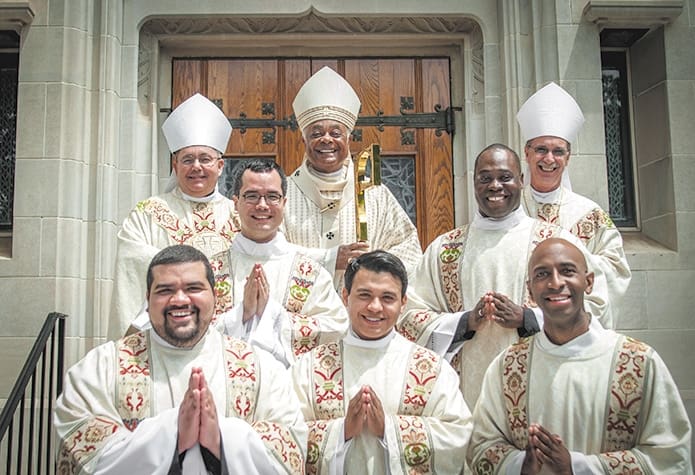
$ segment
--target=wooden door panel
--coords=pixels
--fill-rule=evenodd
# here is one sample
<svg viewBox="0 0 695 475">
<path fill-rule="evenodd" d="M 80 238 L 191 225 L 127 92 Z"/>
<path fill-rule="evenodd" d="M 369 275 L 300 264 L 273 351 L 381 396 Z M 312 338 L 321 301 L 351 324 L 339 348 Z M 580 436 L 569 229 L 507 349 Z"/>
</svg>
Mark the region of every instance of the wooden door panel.
<svg viewBox="0 0 695 475">
<path fill-rule="evenodd" d="M 239 117 L 242 112 L 249 118 L 272 118 L 271 114 L 264 114 L 263 104 L 273 104 L 276 111 L 279 104 L 277 60 L 209 60 L 208 65 L 208 97 L 212 99 L 219 98 L 223 99 L 223 111 L 227 117 Z M 229 155 L 246 155 L 275 157 L 277 153 L 277 141 L 264 140 L 264 134 L 271 133 L 272 129 L 255 129 L 248 129 L 242 134 L 240 130 L 233 132 L 228 149 Z"/>
<path fill-rule="evenodd" d="M 429 219 L 418 228 L 421 242 L 430 242 L 439 235 L 454 228 L 453 191 L 453 174 L 452 141 L 450 135 L 443 131 L 438 137 L 434 129 L 421 129 L 423 138 L 419 157 L 417 174 L 418 180 L 418 187 L 424 188 L 424 195 L 428 199 L 419 201 L 418 216 L 426 215 Z M 450 106 L 450 80 L 448 59 L 442 58 L 435 59 L 422 59 L 422 69 L 423 112 L 432 112 L 438 103 L 443 108 Z"/>
<path fill-rule="evenodd" d="M 407 113 L 433 112 L 436 103 L 445 108 L 450 105 L 449 63 L 447 58 L 280 58 L 276 59 L 175 59 L 173 63 L 172 108 L 197 91 L 212 99 L 222 99 L 222 111 L 229 117 L 238 118 L 243 111 L 249 119 L 287 119 L 293 114 L 292 101 L 306 80 L 324 66 L 329 66 L 345 76 L 362 101 L 360 116 L 399 116 L 402 108 L 401 97 L 412 98 L 412 109 L 403 111 Z M 356 153 L 372 143 L 379 143 L 391 174 L 414 183 L 415 194 L 400 195 L 413 206 L 421 244 L 425 247 L 438 235 L 453 228 L 452 139 L 445 131 L 438 137 L 433 129 L 408 129 L 413 135 L 415 143 L 404 143 L 401 127 L 384 127 L 382 132 L 375 126 L 356 126 L 361 129 L 362 141 L 351 140 L 351 152 Z M 224 156 L 232 159 L 265 156 L 274 158 L 289 174 L 301 164 L 304 152 L 301 131 L 276 126 L 273 140 L 269 139 L 272 128 L 248 128 L 243 135 L 237 126 Z M 264 114 L 263 103 L 274 103 L 274 115 Z"/>
<path fill-rule="evenodd" d="M 360 60 L 346 60 L 345 76 L 357 93 L 362 103 L 360 115 L 365 116 L 376 116 L 380 112 L 387 116 L 400 115 L 400 96 L 410 97 L 415 96 L 414 71 L 414 59 L 362 59 Z M 362 130 L 363 137 L 361 142 L 353 143 L 350 149 L 355 153 L 372 143 L 380 143 L 383 155 L 406 152 L 415 152 L 415 145 L 405 145 L 401 143 L 401 136 L 399 127 L 386 127 L 380 132 L 376 126 L 369 127 L 359 126 Z"/>
<path fill-rule="evenodd" d="M 189 97 L 198 92 L 207 96 L 205 74 L 206 63 L 201 60 L 177 60 L 173 62 L 172 75 L 173 75 L 172 82 L 172 102 L 171 106 L 172 110 Z"/>
<path fill-rule="evenodd" d="M 312 69 L 312 62 L 308 59 L 289 59 L 283 61 L 284 65 L 281 69 L 284 74 L 284 78 L 281 83 L 285 86 L 279 87 L 282 91 L 282 113 L 277 117 L 284 118 L 288 118 L 293 114 L 292 103 L 302 85 L 313 74 Z M 283 168 L 288 175 L 300 166 L 303 159 L 305 147 L 302 138 L 301 131 L 297 130 L 293 131 L 289 129 L 282 129 L 280 134 L 281 140 L 281 151 L 278 162 Z"/>
</svg>

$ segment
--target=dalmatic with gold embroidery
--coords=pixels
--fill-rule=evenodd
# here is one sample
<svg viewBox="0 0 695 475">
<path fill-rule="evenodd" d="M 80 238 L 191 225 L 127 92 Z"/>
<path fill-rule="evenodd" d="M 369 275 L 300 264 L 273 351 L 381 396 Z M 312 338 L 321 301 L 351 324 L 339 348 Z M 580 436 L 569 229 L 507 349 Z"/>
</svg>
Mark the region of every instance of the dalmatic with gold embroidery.
<svg viewBox="0 0 695 475">
<path fill-rule="evenodd" d="M 68 373 L 65 392 L 56 404 L 56 427 L 60 441 L 58 461 L 59 473 L 91 473 L 99 467 L 101 454 L 110 444 L 125 444 L 123 457 L 127 457 L 128 447 L 133 445 L 135 453 L 143 449 L 141 467 L 153 466 L 152 472 L 166 469 L 176 448 L 176 424 L 178 417 L 178 405 L 186 393 L 191 367 L 201 367 L 216 404 L 225 452 L 236 444 L 239 434 L 225 432 L 225 421 L 243 420 L 265 447 L 265 463 L 280 468 L 289 474 L 304 473 L 305 428 L 285 373 L 269 355 L 259 354 L 249 345 L 239 340 L 226 337 L 210 329 L 204 339 L 193 348 L 184 350 L 170 347 L 154 341 L 151 331 L 136 333 L 118 341 L 102 345 L 91 352 Z M 127 442 L 137 434 L 142 434 L 142 444 L 150 440 L 152 445 L 137 449 L 139 437 Z M 114 464 L 129 464 L 128 460 L 118 462 L 118 451 L 107 456 Z M 153 436 L 150 420 L 162 426 Z M 235 462 L 231 453 L 226 460 L 233 467 Z M 165 448 L 167 443 L 171 443 L 170 452 Z M 157 443 L 157 437 L 166 439 Z"/>
<path fill-rule="evenodd" d="M 691 473 L 689 439 L 685 413 L 676 388 L 662 361 L 650 347 L 634 339 L 602 329 L 593 329 L 569 343 L 560 347 L 552 345 L 542 333 L 513 345 L 493 362 L 485 381 L 481 403 L 475 415 L 476 425 L 469 454 L 475 474 L 505 473 L 509 468 L 521 464 L 528 441 L 528 427 L 530 423 L 538 423 L 560 436 L 569 450 L 583 455 L 573 457 L 573 469 L 582 473 L 587 470 L 597 473 Z"/>
<path fill-rule="evenodd" d="M 350 399 L 365 385 L 370 385 L 380 399 L 387 418 L 383 442 L 365 431 L 351 441 L 342 466 L 344 473 L 386 473 L 386 465 L 392 474 L 458 473 L 462 469 L 466 446 L 471 429 L 469 412 L 458 389 L 458 379 L 451 367 L 433 352 L 409 342 L 398 334 L 393 334 L 392 340 L 382 347 L 361 347 L 352 343 L 355 337 L 351 336 L 338 343 L 321 345 L 302 357 L 292 368 L 294 382 L 309 428 L 307 474 L 324 474 L 337 468 L 336 453 L 343 445 L 343 421 Z"/>
</svg>

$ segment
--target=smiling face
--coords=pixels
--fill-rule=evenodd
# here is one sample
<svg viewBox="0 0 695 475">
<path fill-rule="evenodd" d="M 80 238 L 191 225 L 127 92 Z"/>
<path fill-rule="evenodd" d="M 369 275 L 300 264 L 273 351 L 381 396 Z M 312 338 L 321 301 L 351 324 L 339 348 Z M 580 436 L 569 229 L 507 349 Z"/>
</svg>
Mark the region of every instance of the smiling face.
<svg viewBox="0 0 695 475">
<path fill-rule="evenodd" d="M 157 265 L 151 268 L 153 280 L 147 295 L 150 320 L 154 331 L 167 342 L 175 346 L 185 348 L 194 346 L 203 336 L 209 325 L 213 315 L 215 302 L 212 288 L 207 280 L 205 263 L 200 262 L 181 262 L 183 263 Z"/>
<path fill-rule="evenodd" d="M 481 214 L 486 217 L 501 218 L 510 214 L 519 207 L 523 178 L 518 161 L 511 151 L 499 148 L 492 148 L 483 152 L 477 160 L 474 173 L 474 186 L 476 199 Z"/>
<path fill-rule="evenodd" d="M 562 179 L 562 175 L 569 161 L 570 156 L 569 145 L 567 141 L 559 137 L 547 136 L 533 138 L 525 147 L 525 154 L 529 169 L 531 185 L 534 189 L 540 192 L 549 192 L 555 190 L 560 186 Z"/>
<path fill-rule="evenodd" d="M 344 287 L 342 293 L 343 301 L 348 311 L 352 330 L 361 338 L 365 340 L 374 340 L 382 338 L 391 332 L 395 325 L 403 307 L 408 297 L 402 296 L 401 281 L 390 272 L 376 272 L 361 268 L 354 275 L 350 293 Z"/>
<path fill-rule="evenodd" d="M 585 258 L 578 248 L 564 239 L 551 238 L 541 242 L 533 252 L 528 265 L 528 279 L 527 284 L 530 295 L 543 312 L 546 323 L 552 326 L 572 326 L 580 322 L 586 315 L 584 308 L 584 295 L 591 292 L 595 275 L 588 271 Z"/>
<path fill-rule="evenodd" d="M 195 197 L 204 197 L 210 195 L 215 189 L 218 179 L 222 172 L 224 166 L 224 162 L 220 157 L 220 153 L 216 150 L 210 147 L 204 146 L 189 146 L 175 152 L 172 165 L 176 174 L 178 186 L 185 194 Z"/>
<path fill-rule="evenodd" d="M 232 197 L 239 216 L 241 232 L 245 237 L 259 243 L 268 242 L 275 237 L 282 222 L 284 209 L 287 199 L 282 192 L 282 183 L 280 175 L 274 170 L 267 172 L 256 172 L 246 169 L 241 176 L 241 185 L 238 196 Z"/>
<path fill-rule="evenodd" d="M 350 136 L 346 126 L 341 123 L 329 119 L 325 119 L 312 123 L 304 129 L 302 135 L 306 150 L 305 154 L 307 158 L 308 165 L 320 172 L 325 173 L 331 173 L 340 170 L 349 154 L 349 146 Z"/>
</svg>

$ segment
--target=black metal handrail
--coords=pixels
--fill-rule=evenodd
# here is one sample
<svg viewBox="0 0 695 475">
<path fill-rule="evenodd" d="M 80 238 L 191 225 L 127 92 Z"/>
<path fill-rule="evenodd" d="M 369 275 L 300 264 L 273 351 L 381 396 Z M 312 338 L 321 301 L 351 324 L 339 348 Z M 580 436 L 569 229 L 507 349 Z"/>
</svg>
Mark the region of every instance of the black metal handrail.
<svg viewBox="0 0 695 475">
<path fill-rule="evenodd" d="M 0 416 L 0 452 L 6 454 L 5 474 L 13 474 L 13 466 L 17 474 L 54 474 L 54 456 L 52 448 L 53 430 L 52 418 L 53 402 L 62 390 L 64 355 L 65 323 L 66 315 L 54 312 L 48 315 L 9 396 Z M 18 424 L 18 430 L 14 432 L 15 424 Z M 30 392 L 27 399 L 27 388 Z"/>
</svg>

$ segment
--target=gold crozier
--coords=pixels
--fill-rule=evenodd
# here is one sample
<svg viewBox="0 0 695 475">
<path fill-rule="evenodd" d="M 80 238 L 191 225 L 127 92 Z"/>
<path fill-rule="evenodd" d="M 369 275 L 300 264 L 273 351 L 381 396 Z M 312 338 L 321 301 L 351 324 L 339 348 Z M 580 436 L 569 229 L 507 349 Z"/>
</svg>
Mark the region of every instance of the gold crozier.
<svg viewBox="0 0 695 475">
<path fill-rule="evenodd" d="M 354 157 L 355 208 L 356 232 L 357 241 L 367 241 L 367 218 L 365 202 L 365 191 L 370 187 L 381 184 L 381 170 L 380 147 L 378 144 L 371 144 Z"/>
</svg>

